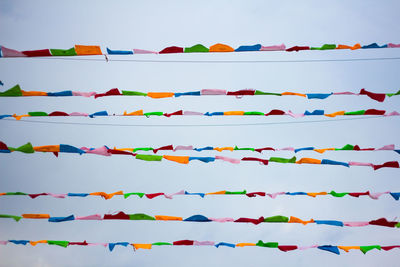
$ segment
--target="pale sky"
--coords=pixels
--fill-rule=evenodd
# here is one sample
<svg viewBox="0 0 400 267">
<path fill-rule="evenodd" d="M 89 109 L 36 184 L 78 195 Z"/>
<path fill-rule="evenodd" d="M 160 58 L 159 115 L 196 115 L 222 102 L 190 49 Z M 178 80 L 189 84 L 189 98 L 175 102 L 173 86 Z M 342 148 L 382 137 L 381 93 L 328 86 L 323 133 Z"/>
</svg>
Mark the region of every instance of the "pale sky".
<svg viewBox="0 0 400 267">
<path fill-rule="evenodd" d="M 100 45 L 103 50 L 140 48 L 158 51 L 170 45 L 189 46 L 199 43 L 209 46 L 219 42 L 235 47 L 260 43 L 267 46 L 277 44 L 321 46 L 325 43 L 347 44 L 400 43 L 399 1 L 337 1 L 333 3 L 318 1 L 133 1 L 74 1 L 56 4 L 52 1 L 2 1 L 0 5 L 0 45 L 19 50 L 54 48 L 69 48 L 76 44 Z M 21 154 L 0 154 L 0 192 L 24 191 L 29 193 L 52 192 L 56 193 L 81 192 L 176 192 L 182 189 L 192 192 L 207 192 L 224 190 L 320 192 L 333 190 L 337 192 L 400 191 L 398 169 L 349 168 L 333 166 L 242 163 L 238 165 L 222 162 L 209 163 L 193 162 L 186 166 L 167 161 L 151 163 L 134 160 L 130 157 L 63 154 L 57 158 L 49 153 Z M 399 61 L 288 63 L 206 64 L 65 61 L 54 59 L 1 59 L 0 63 L 0 80 L 4 81 L 3 91 L 18 83 L 25 90 L 62 91 L 105 91 L 112 88 L 142 91 L 188 91 L 212 88 L 236 90 L 250 88 L 275 92 L 291 91 L 325 93 L 344 91 L 358 92 L 362 88 L 375 92 L 398 92 Z M 34 145 L 69 144 L 75 146 L 156 147 L 166 145 L 272 147 L 341 147 L 347 143 L 367 147 L 378 147 L 394 143 L 398 148 L 399 117 L 343 121 L 326 118 L 327 122 L 317 123 L 224 127 L 152 127 L 63 125 L 0 121 L 0 140 L 15 147 L 30 141 Z M 274 241 L 284 245 L 394 245 L 400 243 L 399 235 L 395 229 L 371 226 L 356 228 L 321 225 L 210 223 L 151 222 L 141 221 L 75 221 L 56 224 L 41 220 L 22 220 L 18 223 L 3 218 L 0 222 L 0 239 L 59 240 L 98 242 L 128 241 L 138 243 L 169 242 L 186 239 L 236 243 L 243 242 Z M 278 215 L 349 221 L 367 221 L 383 217 L 392 220 L 399 218 L 399 202 L 387 196 L 374 200 L 368 198 L 298 197 L 283 196 L 278 198 L 214 197 L 206 198 L 178 196 L 171 200 L 162 198 L 146 199 L 116 197 L 106 201 L 95 197 L 58 199 L 43 196 L 36 199 L 17 197 L 0 198 L 0 214 L 48 213 L 53 216 L 102 214 L 116 211 L 188 217 L 197 213 L 210 217 L 264 217 Z M 147 251 L 118 247 L 111 253 L 102 247 L 19 246 L 10 244 L 0 247 L 0 266 L 184 266 L 246 265 L 319 266 L 377 265 L 396 266 L 400 250 L 384 251 L 373 250 L 364 255 L 360 251 L 342 252 L 340 256 L 316 249 L 284 253 L 279 250 L 255 247 L 235 248 L 219 247 L 157 247 Z M 364 96 L 339 96 L 321 100 L 309 100 L 296 97 L 259 96 L 239 99 L 227 97 L 185 97 L 160 100 L 138 97 L 72 98 L 0 98 L 0 114 L 21 114 L 31 111 L 78 111 L 91 113 L 102 110 L 118 113 L 137 110 L 173 112 L 180 109 L 200 111 L 257 110 L 265 112 L 271 109 L 291 110 L 299 114 L 305 110 L 323 109 L 329 112 L 344 110 L 348 111 L 372 108 L 400 111 L 400 97 L 393 97 L 380 104 Z M 372 49 L 351 51 L 320 51 L 178 55 L 134 55 L 119 58 L 186 60 L 271 60 L 400 57 L 400 49 Z M 120 124 L 204 124 L 290 122 L 296 119 L 281 117 L 223 117 L 111 118 L 30 118 L 26 120 Z M 378 163 L 400 159 L 395 152 L 328 152 L 322 155 L 305 151 L 295 156 Z M 248 152 L 210 152 L 178 151 L 176 155 L 210 156 L 221 155 L 238 158 L 245 156 L 273 156 L 292 157 L 292 152 L 265 152 L 261 155 Z M 321 118 L 302 119 L 307 121 Z"/>
</svg>

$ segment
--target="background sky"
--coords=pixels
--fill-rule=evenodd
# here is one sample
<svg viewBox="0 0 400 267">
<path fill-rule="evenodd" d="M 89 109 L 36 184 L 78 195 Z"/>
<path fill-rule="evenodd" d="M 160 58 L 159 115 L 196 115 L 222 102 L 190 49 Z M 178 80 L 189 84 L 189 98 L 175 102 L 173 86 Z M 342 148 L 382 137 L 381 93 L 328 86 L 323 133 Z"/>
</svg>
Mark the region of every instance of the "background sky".
<svg viewBox="0 0 400 267">
<path fill-rule="evenodd" d="M 236 47 L 247 44 L 275 44 L 320 46 L 325 43 L 400 43 L 399 1 L 336 1 L 330 4 L 318 1 L 83 1 L 56 3 L 52 1 L 1 1 L 0 5 L 0 27 L 1 45 L 19 50 L 51 48 L 71 48 L 74 44 L 95 45 L 117 49 L 141 48 L 158 51 L 172 45 L 187 47 L 199 43 L 209 46 L 219 42 Z M 199 162 L 182 165 L 171 162 L 151 163 L 134 160 L 130 157 L 62 154 L 57 158 L 49 153 L 0 155 L 0 192 L 21 191 L 30 193 L 51 192 L 57 193 L 107 191 L 172 193 L 183 189 L 193 192 L 208 192 L 221 190 L 276 191 L 376 191 L 400 191 L 397 169 L 346 168 L 338 166 L 295 165 L 244 163 L 237 165 L 221 162 L 206 164 Z M 357 92 L 362 88 L 375 92 L 397 92 L 400 72 L 398 61 L 327 62 L 313 63 L 249 63 L 243 64 L 157 63 L 66 61 L 55 59 L 2 59 L 0 63 L 0 79 L 4 82 L 3 91 L 19 83 L 23 90 L 60 91 L 64 90 L 103 91 L 113 88 L 142 91 L 188 91 L 209 88 L 237 90 L 247 88 L 276 92 L 288 91 L 325 93 L 343 91 Z M 326 122 L 297 124 L 221 127 L 153 127 L 40 124 L 0 120 L 0 140 L 11 146 L 18 146 L 30 141 L 34 145 L 67 144 L 78 146 L 156 147 L 166 145 L 273 147 L 341 147 L 348 143 L 370 148 L 394 143 L 398 148 L 399 117 L 343 121 L 326 118 Z M 307 245 L 318 244 L 347 245 L 400 244 L 397 229 L 370 226 L 357 228 L 318 225 L 199 223 L 120 221 L 75 221 L 56 224 L 40 220 L 22 220 L 18 222 L 0 219 L 0 239 L 59 240 L 98 242 L 124 241 L 142 243 L 187 239 L 238 242 L 274 241 L 284 244 Z M 32 200 L 27 197 L 4 197 L 0 199 L 0 214 L 48 213 L 53 216 L 82 215 L 120 211 L 124 212 L 182 216 L 201 214 L 210 217 L 253 217 L 279 215 L 349 221 L 362 221 L 385 217 L 389 220 L 399 219 L 399 204 L 386 195 L 377 201 L 366 198 L 301 197 L 253 198 L 216 196 L 207 198 L 178 196 L 172 200 L 157 198 L 153 200 L 117 197 L 107 201 L 96 197 L 57 199 L 43 197 Z M 306 266 L 344 266 L 352 264 L 396 266 L 400 250 L 343 253 L 339 256 L 315 249 L 285 253 L 278 250 L 260 248 L 160 247 L 147 251 L 118 247 L 111 253 L 103 247 L 73 247 L 63 248 L 44 245 L 34 247 L 10 245 L 0 247 L 1 266 L 154 266 L 210 265 L 251 266 L 271 264 Z M 373 108 L 399 111 L 400 97 L 393 97 L 380 104 L 364 96 L 333 96 L 325 100 L 309 100 L 298 97 L 203 97 L 174 98 L 161 100 L 136 97 L 108 97 L 95 100 L 84 98 L 0 98 L 0 114 L 24 114 L 29 111 L 93 112 L 103 110 L 118 113 L 137 110 L 174 112 L 179 109 L 201 111 L 252 110 L 266 111 L 276 108 L 301 113 L 305 110 L 324 109 L 328 112 Z M 137 55 L 125 58 L 184 60 L 271 60 L 400 57 L 400 49 L 373 49 L 350 51 L 320 51 L 177 55 Z M 84 122 L 133 125 L 204 124 L 291 122 L 296 119 L 281 117 L 188 117 L 156 118 L 108 117 L 104 118 L 30 118 L 26 121 Z M 297 156 L 379 163 L 400 159 L 394 152 L 327 152 L 322 155 L 305 151 Z M 207 152 L 177 151 L 175 155 L 223 155 L 238 158 L 255 154 L 248 152 Z M 292 157 L 292 152 L 264 152 L 263 157 L 277 156 Z M 297 120 L 309 121 L 321 118 L 316 117 Z"/>
</svg>

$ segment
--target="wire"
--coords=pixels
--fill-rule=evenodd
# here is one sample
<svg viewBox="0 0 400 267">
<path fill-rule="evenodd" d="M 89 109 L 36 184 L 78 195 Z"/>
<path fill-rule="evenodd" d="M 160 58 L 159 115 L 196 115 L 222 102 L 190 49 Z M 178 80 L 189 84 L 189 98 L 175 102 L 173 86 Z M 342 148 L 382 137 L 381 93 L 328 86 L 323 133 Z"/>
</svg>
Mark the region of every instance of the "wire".
<svg viewBox="0 0 400 267">
<path fill-rule="evenodd" d="M 5 118 L 0 121 L 5 121 L 23 123 L 30 123 L 49 124 L 72 125 L 98 126 L 111 126 L 144 127 L 217 127 L 240 126 L 256 126 L 275 125 L 294 124 L 309 123 L 332 122 L 344 121 L 357 120 L 368 119 L 383 118 L 388 116 L 368 116 L 364 117 L 347 118 L 331 120 L 327 119 L 323 120 L 303 121 L 274 122 L 260 123 L 249 123 L 227 124 L 118 124 L 96 123 L 90 123 L 68 122 L 42 121 L 18 120 L 10 119 Z"/>
<path fill-rule="evenodd" d="M 400 57 L 379 57 L 377 58 L 361 58 L 339 59 L 317 59 L 283 60 L 163 60 L 141 59 L 114 59 L 110 58 L 106 61 L 125 62 L 150 63 L 301 63 L 324 62 L 341 62 L 364 61 L 392 60 L 400 60 Z M 50 60 L 85 61 L 101 61 L 105 62 L 105 59 L 95 58 L 58 57 L 34 57 L 36 59 Z M 23 59 L 32 59 L 33 57 L 26 57 Z"/>
</svg>

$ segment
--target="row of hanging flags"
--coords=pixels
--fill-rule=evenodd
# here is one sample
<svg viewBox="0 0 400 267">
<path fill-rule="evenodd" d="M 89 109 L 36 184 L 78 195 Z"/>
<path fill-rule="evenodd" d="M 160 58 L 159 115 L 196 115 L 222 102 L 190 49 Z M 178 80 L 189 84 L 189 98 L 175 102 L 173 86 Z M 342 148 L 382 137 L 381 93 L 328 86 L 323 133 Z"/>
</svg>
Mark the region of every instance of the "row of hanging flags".
<svg viewBox="0 0 400 267">
<path fill-rule="evenodd" d="M 23 153 L 46 152 L 54 153 L 57 157 L 59 153 L 91 154 L 107 156 L 115 155 L 126 155 L 133 156 L 135 159 L 150 162 L 167 160 L 182 164 L 187 164 L 192 161 L 199 161 L 205 163 L 215 162 L 217 160 L 238 164 L 242 162 L 257 162 L 263 165 L 267 165 L 271 162 L 278 163 L 330 165 L 350 167 L 355 166 L 371 167 L 375 170 L 383 168 L 400 168 L 398 161 L 389 161 L 382 164 L 377 164 L 362 162 L 356 162 L 352 161 L 346 162 L 332 160 L 328 159 L 302 158 L 298 159 L 294 156 L 290 158 L 274 157 L 267 158 L 249 157 L 244 157 L 240 159 L 217 155 L 213 157 L 211 156 L 204 157 L 188 156 L 140 154 L 131 152 L 131 148 L 112 149 L 105 146 L 98 148 L 92 148 L 82 147 L 80 148 L 65 144 L 40 146 L 33 147 L 31 143 L 28 143 L 17 148 L 10 147 L 0 141 L 0 153 L 10 153 L 14 151 L 18 151 Z M 354 150 L 355 146 L 349 145 L 340 150 Z M 172 147 L 170 146 L 158 148 L 157 150 L 168 150 Z M 388 145 L 389 150 L 393 150 L 399 153 L 399 151 L 394 149 L 394 145 Z M 151 148 L 138 148 L 141 150 L 151 150 Z M 315 149 L 310 147 L 301 150 Z M 245 148 L 241 150 L 253 150 L 251 149 Z M 236 150 L 240 150 L 238 147 Z M 267 147 L 265 150 L 269 150 Z"/>
<path fill-rule="evenodd" d="M 0 141 L 0 153 L 10 153 L 14 151 L 17 151 L 25 153 L 44 152 L 73 152 L 81 154 L 88 153 L 96 154 L 106 156 L 111 156 L 116 151 L 125 151 L 132 152 L 143 151 L 157 153 L 160 151 L 195 151 L 199 152 L 206 151 L 216 151 L 220 152 L 225 151 L 245 151 L 262 153 L 265 151 L 291 151 L 295 153 L 303 151 L 314 151 L 320 153 L 324 153 L 327 151 L 393 151 L 400 154 L 400 149 L 396 149 L 395 145 L 391 144 L 378 148 L 360 148 L 360 146 L 356 145 L 347 144 L 340 148 L 336 148 L 332 147 L 328 148 L 302 147 L 303 148 L 285 147 L 281 148 L 265 147 L 259 148 L 231 146 L 217 147 L 208 146 L 196 148 L 191 145 L 186 146 L 182 145 L 176 145 L 178 146 L 170 145 L 162 146 L 157 148 L 149 147 L 123 148 L 116 148 L 110 149 L 105 146 L 101 148 L 91 148 L 81 147 L 80 149 L 70 146 L 70 151 L 62 149 L 64 145 L 59 145 L 33 146 L 30 142 L 18 148 L 9 147 L 4 143 Z"/>
<path fill-rule="evenodd" d="M 202 198 L 206 196 L 246 196 L 250 198 L 258 197 L 265 197 L 267 196 L 274 199 L 278 196 L 284 195 L 287 196 L 306 196 L 313 197 L 330 195 L 334 197 L 339 197 L 350 196 L 358 199 L 361 196 L 367 196 L 375 200 L 379 199 L 383 195 L 389 195 L 397 201 L 400 199 L 400 192 L 392 192 L 388 191 L 384 192 L 372 192 L 368 191 L 364 192 L 337 192 L 333 191 L 327 192 L 326 191 L 320 192 L 279 192 L 269 193 L 260 191 L 254 192 L 247 192 L 247 190 L 239 191 L 233 191 L 223 190 L 214 192 L 202 193 L 197 193 L 189 192 L 185 190 L 182 190 L 175 193 L 167 193 L 161 192 L 153 193 L 133 192 L 125 193 L 122 191 L 118 191 L 111 193 L 102 192 L 80 193 L 35 193 L 13 192 L 8 192 L 0 193 L 0 196 L 28 196 L 32 199 L 42 196 L 48 196 L 56 198 L 98 196 L 106 200 L 111 199 L 115 196 L 123 196 L 125 200 L 131 196 L 136 196 L 140 198 L 146 197 L 148 199 L 152 199 L 163 196 L 167 199 L 171 199 L 175 196 L 181 195 L 188 196 L 198 196 Z"/>
<path fill-rule="evenodd" d="M 26 240 L 0 240 L 0 245 L 14 244 L 17 245 L 25 245 L 29 244 L 34 247 L 38 244 L 45 244 L 58 246 L 66 248 L 69 246 L 102 246 L 109 249 L 109 251 L 113 251 L 115 247 L 119 246 L 124 247 L 132 246 L 133 250 L 135 251 L 139 249 L 152 249 L 153 247 L 166 246 L 210 246 L 218 248 L 223 247 L 235 248 L 240 247 L 251 247 L 274 248 L 281 250 L 279 251 L 287 252 L 295 250 L 319 249 L 320 250 L 329 252 L 340 255 L 339 249 L 348 253 L 351 250 L 358 250 L 365 254 L 370 251 L 375 249 L 381 251 L 388 251 L 396 248 L 400 248 L 400 245 L 392 245 L 388 246 L 378 245 L 356 246 L 332 245 L 313 245 L 309 246 L 291 245 L 281 245 L 277 242 L 265 242 L 260 240 L 256 243 L 252 243 L 248 242 L 244 243 L 236 243 L 220 242 L 208 241 L 186 240 L 181 240 L 170 242 L 140 243 L 123 242 L 103 243 L 90 243 L 86 241 L 80 242 L 75 242 L 63 240 L 40 240 L 36 241 Z"/>
<path fill-rule="evenodd" d="M 55 217 L 48 214 L 22 214 L 22 216 L 5 214 L 0 214 L 0 218 L 13 219 L 18 222 L 22 219 L 44 219 L 50 222 L 54 222 L 54 223 L 78 220 L 123 220 L 146 221 L 167 221 L 190 222 L 208 222 L 231 223 L 250 223 L 256 225 L 263 223 L 294 223 L 306 225 L 310 223 L 314 223 L 318 225 L 326 225 L 342 227 L 346 226 L 351 227 L 361 227 L 370 225 L 394 228 L 400 228 L 400 221 L 389 221 L 385 218 L 381 218 L 369 221 L 345 221 L 345 222 L 337 220 L 316 220 L 318 219 L 303 220 L 293 216 L 288 217 L 282 215 L 278 215 L 267 217 L 251 218 L 241 217 L 236 219 L 228 217 L 218 218 L 213 218 L 202 215 L 195 215 L 185 218 L 177 216 L 161 215 L 156 215 L 154 216 L 142 213 L 128 214 L 121 211 L 113 214 L 96 214 L 85 216 L 78 216 L 72 215 L 61 217 Z"/>
<path fill-rule="evenodd" d="M 391 161 L 380 165 L 358 162 L 342 162 L 325 159 L 302 158 L 298 161 L 295 157 L 289 158 L 271 157 L 267 159 L 248 157 L 237 159 L 222 156 L 208 157 L 199 157 L 160 155 L 154 155 L 161 150 L 188 150 L 201 151 L 205 150 L 224 151 L 248 150 L 261 153 L 266 150 L 288 150 L 296 153 L 305 150 L 311 150 L 321 153 L 332 150 L 372 151 L 381 150 L 389 150 L 400 153 L 392 144 L 378 149 L 372 148 L 361 149 L 359 146 L 347 145 L 342 148 L 331 148 L 319 149 L 312 147 L 300 148 L 296 149 L 291 147 L 279 149 L 269 147 L 263 148 L 213 147 L 195 148 L 191 146 L 166 146 L 158 148 L 147 147 L 137 148 L 109 148 L 105 146 L 98 148 L 75 147 L 63 144 L 34 147 L 29 143 L 17 148 L 9 147 L 0 141 L 0 153 L 9 153 L 15 151 L 26 153 L 43 152 L 51 152 L 57 156 L 60 152 L 84 154 L 94 154 L 108 156 L 116 154 L 133 156 L 137 159 L 148 161 L 160 161 L 164 159 L 184 164 L 196 160 L 207 163 L 219 160 L 235 163 L 243 161 L 254 161 L 266 165 L 270 162 L 305 164 L 321 164 L 349 166 L 369 166 L 375 170 L 385 167 L 400 168 L 398 161 Z M 236 49 L 224 44 L 217 44 L 207 47 L 200 44 L 189 47 L 169 46 L 158 52 L 140 49 L 124 50 L 112 50 L 107 47 L 107 53 L 103 53 L 100 46 L 75 45 L 72 49 L 49 49 L 20 51 L 0 46 L 0 57 L 28 57 L 116 55 L 228 52 L 287 51 L 348 49 L 395 48 L 400 48 L 400 44 L 390 44 L 380 45 L 375 43 L 368 45 L 356 44 L 352 46 L 331 44 L 325 44 L 319 47 L 301 46 L 293 46 L 288 48 L 284 45 L 263 46 L 259 44 L 241 46 Z M 336 220 L 303 220 L 293 216 L 288 217 L 279 215 L 269 217 L 249 218 L 209 218 L 203 215 L 194 215 L 187 218 L 174 216 L 158 215 L 153 216 L 141 213 L 127 214 L 121 211 L 113 214 L 97 214 L 86 216 L 77 216 L 53 217 L 48 214 L 25 214 L 19 215 L 0 214 L 0 218 L 10 218 L 16 221 L 23 219 L 46 219 L 50 222 L 62 222 L 76 220 L 140 220 L 163 221 L 202 222 L 220 222 L 251 223 L 257 225 L 261 223 L 299 223 L 305 225 L 311 223 L 325 225 L 358 227 L 372 225 L 396 228 L 400 228 L 400 221 L 389 221 L 385 218 L 368 221 L 343 222 Z M 226 95 L 240 97 L 251 95 L 298 96 L 310 99 L 325 99 L 332 95 L 365 95 L 374 100 L 382 102 L 388 97 L 400 95 L 400 90 L 395 93 L 375 93 L 361 89 L 359 93 L 349 92 L 325 93 L 299 93 L 291 92 L 273 93 L 250 89 L 235 91 L 230 91 L 218 89 L 204 89 L 199 91 L 181 92 L 144 92 L 121 90 L 114 88 L 104 93 L 68 91 L 57 92 L 25 91 L 17 85 L 4 92 L 0 92 L 0 97 L 37 96 L 80 96 L 97 98 L 107 96 L 143 96 L 157 99 L 183 96 Z M 87 246 L 100 245 L 106 247 L 111 251 L 117 246 L 132 246 L 134 250 L 139 249 L 150 249 L 154 246 L 224 246 L 232 248 L 250 246 L 277 248 L 282 251 L 302 250 L 314 248 L 340 255 L 339 249 L 348 252 L 352 249 L 359 250 L 365 253 L 374 249 L 387 251 L 396 248 L 400 248 L 400 245 L 386 246 L 377 245 L 357 246 L 314 245 L 310 246 L 280 245 L 276 242 L 239 243 L 187 240 L 181 240 L 172 242 L 140 243 L 121 242 L 104 243 L 73 242 L 62 240 L 41 240 L 37 241 L 23 240 L 0 240 L 0 245 L 14 244 L 35 246 L 42 243 L 64 247 L 74 245 Z M 278 192 L 274 193 L 238 191 L 222 191 L 207 193 L 192 193 L 182 190 L 174 194 L 158 193 L 147 194 L 138 192 L 124 193 L 120 191 L 108 194 L 104 192 L 55 194 L 51 193 L 28 194 L 21 192 L 12 192 L 0 193 L 0 196 L 20 195 L 27 195 L 32 198 L 40 196 L 50 196 L 58 198 L 73 197 L 100 196 L 105 199 L 110 199 L 116 195 L 123 195 L 125 199 L 132 195 L 152 199 L 159 196 L 171 198 L 175 195 L 197 195 L 201 197 L 208 195 L 244 195 L 248 197 L 267 196 L 274 198 L 280 195 L 288 195 L 292 196 L 303 195 L 314 197 L 322 195 L 330 195 L 336 197 L 341 197 L 348 195 L 353 197 L 368 196 L 373 199 L 378 199 L 381 195 L 390 194 L 395 200 L 399 200 L 400 192 L 348 192 L 338 193 L 334 191 L 328 192 Z M 233 115 L 259 115 L 263 116 L 276 115 L 288 115 L 296 118 L 311 115 L 324 115 L 330 117 L 341 115 L 372 115 L 399 116 L 398 112 L 388 112 L 384 110 L 369 109 L 350 112 L 340 111 L 328 114 L 323 110 L 306 111 L 300 114 L 295 114 L 290 111 L 272 110 L 267 113 L 256 111 L 247 112 L 243 111 L 211 112 L 205 113 L 181 110 L 173 113 L 155 112 L 149 112 L 145 113 L 141 110 L 129 113 L 125 112 L 119 116 L 146 116 L 201 115 L 210 116 Z M 105 116 L 115 116 L 102 111 L 91 114 L 78 112 L 68 113 L 57 111 L 49 113 L 39 111 L 21 115 L 0 115 L 0 119 L 8 117 L 19 119 L 23 117 L 48 116 L 86 116 L 90 117 Z M 154 154 L 137 154 L 136 151 L 150 151 Z"/>
<path fill-rule="evenodd" d="M 116 88 L 111 89 L 104 93 L 94 92 L 87 92 L 73 91 L 69 90 L 57 92 L 31 91 L 23 91 L 20 86 L 18 84 L 3 92 L 0 92 L 0 97 L 24 97 L 39 96 L 62 97 L 75 96 L 92 97 L 96 98 L 108 96 L 140 96 L 149 97 L 155 99 L 159 99 L 186 96 L 235 96 L 238 98 L 245 96 L 259 96 L 263 95 L 278 96 L 297 96 L 309 99 L 325 99 L 333 95 L 354 95 L 356 96 L 365 95 L 374 100 L 382 103 L 386 97 L 390 97 L 400 95 L 400 90 L 393 93 L 375 93 L 362 89 L 357 93 L 353 92 L 309 93 L 287 92 L 275 93 L 277 92 L 268 92 L 252 89 L 245 89 L 234 91 L 230 91 L 222 89 L 204 89 L 196 91 L 182 92 L 146 92 L 123 90 Z"/>
<path fill-rule="evenodd" d="M 33 111 L 26 114 L 0 114 L 0 119 L 9 118 L 14 118 L 18 120 L 25 117 L 87 117 L 91 118 L 100 117 L 128 117 L 132 116 L 139 117 L 162 117 L 183 116 L 204 116 L 208 117 L 217 116 L 243 116 L 247 117 L 256 116 L 289 116 L 293 118 L 301 118 L 307 116 L 321 116 L 333 118 L 337 116 L 383 116 L 387 117 L 392 116 L 400 116 L 400 113 L 396 111 L 391 111 L 372 109 L 367 109 L 352 111 L 338 111 L 327 113 L 323 110 L 317 110 L 309 111 L 307 110 L 303 113 L 295 113 L 290 110 L 286 111 L 277 109 L 270 110 L 269 112 L 253 111 L 224 111 L 212 112 L 186 111 L 180 110 L 173 112 L 154 111 L 144 112 L 142 109 L 131 112 L 124 111 L 124 112 L 120 114 L 110 113 L 104 110 L 92 113 L 80 112 L 73 112 L 69 113 L 62 111 L 54 111 L 50 112 L 38 111 Z"/>
<path fill-rule="evenodd" d="M 106 48 L 107 53 L 103 53 L 100 46 L 88 45 L 76 45 L 69 49 L 45 49 L 20 51 L 0 46 L 1 50 L 1 57 L 27 57 L 70 56 L 77 56 L 110 55 L 124 55 L 147 54 L 165 54 L 188 53 L 207 53 L 230 52 L 254 52 L 277 51 L 286 51 L 288 52 L 310 50 L 335 50 L 346 49 L 355 50 L 359 49 L 396 48 L 400 48 L 400 44 L 391 43 L 380 45 L 376 43 L 372 43 L 368 45 L 362 45 L 358 43 L 354 45 L 330 44 L 325 44 L 319 47 L 305 46 L 296 45 L 288 48 L 285 44 L 277 45 L 264 46 L 260 44 L 252 45 L 242 45 L 235 49 L 229 45 L 218 43 L 209 47 L 199 44 L 188 47 L 170 46 L 165 48 L 160 51 L 154 51 L 141 49 L 119 50 L 114 50 Z"/>
</svg>

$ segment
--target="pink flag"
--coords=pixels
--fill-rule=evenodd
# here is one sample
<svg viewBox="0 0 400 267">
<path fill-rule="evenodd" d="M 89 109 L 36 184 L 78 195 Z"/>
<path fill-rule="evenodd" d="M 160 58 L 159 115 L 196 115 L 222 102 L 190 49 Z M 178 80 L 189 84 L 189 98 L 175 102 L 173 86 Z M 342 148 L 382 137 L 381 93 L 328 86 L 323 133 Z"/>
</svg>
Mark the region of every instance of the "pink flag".
<svg viewBox="0 0 400 267">
<path fill-rule="evenodd" d="M 394 112 L 386 113 L 385 112 L 384 116 L 399 116 L 400 114 L 400 113 L 396 112 L 398 111 L 392 111 Z"/>
<path fill-rule="evenodd" d="M 86 147 L 81 147 L 80 149 L 86 152 L 86 153 L 93 154 L 101 155 L 106 156 L 111 156 L 112 154 L 108 152 L 108 150 L 104 145 L 103 147 L 92 149 L 90 149 Z"/>
<path fill-rule="evenodd" d="M 48 193 L 46 194 L 56 198 L 64 198 L 68 195 L 66 194 L 60 194 Z"/>
<path fill-rule="evenodd" d="M 164 197 L 170 199 L 172 199 L 174 195 L 183 195 L 186 193 L 184 192 L 186 191 L 182 190 L 175 193 L 171 194 L 165 194 L 164 192 Z"/>
<path fill-rule="evenodd" d="M 183 146 L 179 145 L 175 147 L 174 150 L 174 151 L 181 150 L 193 150 L 193 146 Z"/>
<path fill-rule="evenodd" d="M 227 94 L 226 90 L 220 89 L 202 89 L 201 91 L 201 95 L 225 95 Z"/>
<path fill-rule="evenodd" d="M 140 49 L 133 49 L 133 53 L 136 54 L 158 54 L 158 52 L 146 50 Z"/>
<path fill-rule="evenodd" d="M 82 92 L 74 91 L 72 92 L 73 96 L 79 96 L 90 97 L 96 95 L 96 92 Z"/>
<path fill-rule="evenodd" d="M 389 144 L 391 145 L 386 145 L 380 148 L 376 149 L 377 150 L 395 150 L 395 145 L 393 144 Z"/>
<path fill-rule="evenodd" d="M 374 165 L 371 163 L 354 162 L 349 162 L 349 165 L 352 166 L 369 166 L 373 167 Z"/>
<path fill-rule="evenodd" d="M 221 156 L 215 156 L 216 159 L 218 159 L 229 162 L 235 164 L 239 164 L 240 162 L 240 160 L 238 159 L 232 158 Z"/>
<path fill-rule="evenodd" d="M 283 44 L 279 45 L 265 46 L 263 46 L 261 47 L 260 51 L 282 51 L 286 50 L 286 46 Z"/>
<path fill-rule="evenodd" d="M 194 244 L 194 245 L 201 246 L 212 246 L 216 243 L 215 242 L 211 241 L 196 241 L 195 239 Z"/>
<path fill-rule="evenodd" d="M 296 150 L 292 147 L 285 147 L 284 148 L 276 149 L 278 150 L 282 150 L 292 151 Z"/>
<path fill-rule="evenodd" d="M 373 193 L 369 192 L 369 194 L 370 198 L 374 199 L 378 199 L 381 195 L 385 194 L 389 194 L 390 192 L 388 191 L 386 192 L 381 192 Z"/>
<path fill-rule="evenodd" d="M 279 195 L 283 195 L 286 193 L 284 192 L 278 192 L 274 193 L 268 193 L 267 195 L 274 199 L 277 198 L 275 197 Z"/>
<path fill-rule="evenodd" d="M 89 114 L 85 113 L 77 112 L 73 112 L 68 114 L 70 115 L 68 116 L 89 116 Z"/>
<path fill-rule="evenodd" d="M 76 215 L 75 220 L 103 220 L 102 216 L 99 214 L 93 214 L 95 215 L 83 216 L 77 216 Z"/>
<path fill-rule="evenodd" d="M 232 218 L 208 218 L 211 220 L 217 222 L 232 222 L 235 220 Z"/>
<path fill-rule="evenodd" d="M 190 111 L 185 111 L 184 110 L 183 115 L 187 115 L 191 116 L 196 115 L 201 115 L 199 116 L 203 115 L 204 115 L 204 114 L 200 112 Z"/>
<path fill-rule="evenodd" d="M 388 44 L 388 48 L 400 48 L 400 44 L 396 44 L 390 43 Z"/>
<path fill-rule="evenodd" d="M 333 95 L 360 95 L 358 93 L 348 92 L 334 92 Z"/>
<path fill-rule="evenodd" d="M 358 227 L 365 226 L 369 225 L 369 222 L 343 222 L 343 225 L 353 227 Z"/>
<path fill-rule="evenodd" d="M 26 57 L 26 55 L 19 51 L 12 49 L 7 48 L 3 46 L 1 46 L 2 56 L 5 57 Z"/>
<path fill-rule="evenodd" d="M 295 114 L 291 111 L 289 109 L 289 111 L 284 114 L 287 115 L 288 115 L 294 118 L 298 118 L 306 116 L 303 114 Z"/>
</svg>

